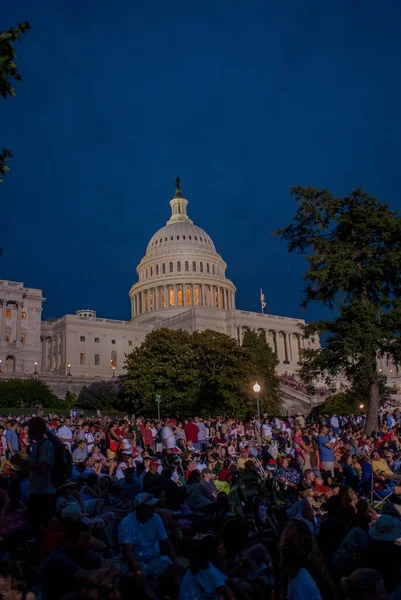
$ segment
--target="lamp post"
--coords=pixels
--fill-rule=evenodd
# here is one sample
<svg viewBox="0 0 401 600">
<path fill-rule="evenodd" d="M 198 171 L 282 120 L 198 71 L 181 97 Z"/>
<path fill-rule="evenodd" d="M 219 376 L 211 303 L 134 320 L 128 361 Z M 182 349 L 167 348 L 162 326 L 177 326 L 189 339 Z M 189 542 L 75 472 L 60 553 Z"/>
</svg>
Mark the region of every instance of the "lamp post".
<svg viewBox="0 0 401 600">
<path fill-rule="evenodd" d="M 71 364 L 69 364 L 67 365 L 68 369 L 68 376 L 71 376 Z"/>
<path fill-rule="evenodd" d="M 253 387 L 253 388 L 253 389 L 255 396 L 256 404 L 257 408 L 257 412 L 259 421 L 260 421 L 260 409 L 259 396 L 258 394 L 260 393 L 261 387 L 256 381 Z"/>
<path fill-rule="evenodd" d="M 0 358 L 0 374 L 2 371 L 2 361 Z"/>
<path fill-rule="evenodd" d="M 34 374 L 37 374 L 37 364 L 39 364 L 35 361 L 34 365 L 35 367 Z"/>
<path fill-rule="evenodd" d="M 115 366 L 113 366 L 112 369 L 112 376 L 114 379 L 115 375 Z"/>
</svg>

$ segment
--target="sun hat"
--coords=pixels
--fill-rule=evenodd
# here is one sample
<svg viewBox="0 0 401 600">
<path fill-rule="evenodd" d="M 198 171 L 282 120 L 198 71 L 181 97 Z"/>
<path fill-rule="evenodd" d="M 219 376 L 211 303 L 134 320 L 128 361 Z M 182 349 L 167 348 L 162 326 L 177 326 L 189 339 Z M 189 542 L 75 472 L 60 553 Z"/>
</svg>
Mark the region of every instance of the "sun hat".
<svg viewBox="0 0 401 600">
<path fill-rule="evenodd" d="M 401 537 L 401 521 L 398 519 L 392 516 L 384 514 L 378 520 L 374 522 L 369 531 L 369 536 L 373 539 L 380 541 L 394 541 Z"/>
<path fill-rule="evenodd" d="M 135 509 L 144 504 L 151 506 L 153 506 L 159 502 L 158 498 L 154 498 L 151 494 L 145 493 L 144 492 L 139 494 L 135 497 L 133 506 Z"/>
<path fill-rule="evenodd" d="M 72 481 L 73 480 L 67 480 L 55 490 L 58 492 L 68 487 L 73 487 L 77 485 L 77 483 Z"/>
</svg>

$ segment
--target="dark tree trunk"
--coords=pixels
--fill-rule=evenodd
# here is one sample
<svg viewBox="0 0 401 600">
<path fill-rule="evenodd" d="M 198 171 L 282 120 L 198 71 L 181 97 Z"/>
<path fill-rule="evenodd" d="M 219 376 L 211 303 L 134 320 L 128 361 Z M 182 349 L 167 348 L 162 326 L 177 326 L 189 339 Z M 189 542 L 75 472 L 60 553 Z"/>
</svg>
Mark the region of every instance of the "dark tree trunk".
<svg viewBox="0 0 401 600">
<path fill-rule="evenodd" d="M 377 428 L 380 403 L 380 395 L 379 384 L 376 366 L 376 357 L 370 367 L 368 374 L 369 385 L 368 400 L 368 410 L 365 428 L 366 434 L 371 435 Z"/>
</svg>

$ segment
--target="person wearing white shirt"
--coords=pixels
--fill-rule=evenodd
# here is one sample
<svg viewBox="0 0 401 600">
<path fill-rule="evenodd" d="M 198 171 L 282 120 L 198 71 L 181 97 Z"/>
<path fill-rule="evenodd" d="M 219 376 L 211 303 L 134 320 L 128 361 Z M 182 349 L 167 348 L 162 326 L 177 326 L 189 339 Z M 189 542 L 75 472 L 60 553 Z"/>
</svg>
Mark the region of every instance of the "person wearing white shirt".
<svg viewBox="0 0 401 600">
<path fill-rule="evenodd" d="M 163 427 L 161 431 L 161 436 L 162 440 L 163 448 L 174 448 L 176 445 L 176 438 L 170 425 L 170 422 L 167 422 Z"/>
<path fill-rule="evenodd" d="M 71 420 L 70 418 L 66 418 L 64 422 L 64 425 L 59 428 L 57 434 L 59 438 L 70 451 L 71 451 L 71 446 L 73 435 L 73 433 L 71 427 Z"/>
</svg>

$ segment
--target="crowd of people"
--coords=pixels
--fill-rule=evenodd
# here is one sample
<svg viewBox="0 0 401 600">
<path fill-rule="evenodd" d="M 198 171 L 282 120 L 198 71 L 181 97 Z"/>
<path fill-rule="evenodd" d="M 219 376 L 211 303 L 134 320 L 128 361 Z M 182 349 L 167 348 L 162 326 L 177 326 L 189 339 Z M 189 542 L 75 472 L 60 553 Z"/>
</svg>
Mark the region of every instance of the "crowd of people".
<svg viewBox="0 0 401 600">
<path fill-rule="evenodd" d="M 283 374 L 279 376 L 279 378 L 281 383 L 295 390 L 307 395 L 311 395 L 311 389 L 301 380 L 293 374 Z M 319 384 L 313 388 L 313 395 L 321 397 L 327 396 L 333 393 L 333 390 L 328 386 L 324 384 Z"/>
<path fill-rule="evenodd" d="M 87 598 L 126 599 L 134 595 L 153 600 L 159 598 L 248 600 L 254 598 L 326 600 L 333 598 L 376 600 L 401 598 L 401 410 L 394 406 L 391 412 L 381 412 L 379 426 L 371 437 L 364 433 L 364 415 L 330 415 L 257 418 L 244 422 L 229 418 L 146 419 L 127 416 L 118 420 L 103 415 L 63 418 L 56 415 L 0 418 L 0 599 L 53 600 Z"/>
</svg>

